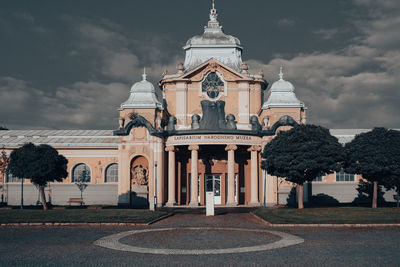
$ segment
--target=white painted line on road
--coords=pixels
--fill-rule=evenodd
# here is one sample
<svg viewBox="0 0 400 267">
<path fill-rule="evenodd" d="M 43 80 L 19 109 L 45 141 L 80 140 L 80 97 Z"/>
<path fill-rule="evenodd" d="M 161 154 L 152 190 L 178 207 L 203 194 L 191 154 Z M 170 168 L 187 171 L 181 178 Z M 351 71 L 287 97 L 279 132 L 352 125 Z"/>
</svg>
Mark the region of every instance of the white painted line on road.
<svg viewBox="0 0 400 267">
<path fill-rule="evenodd" d="M 95 245 L 111 249 L 130 252 L 154 254 L 173 255 L 186 255 L 217 254 L 240 253 L 263 251 L 286 247 L 298 244 L 303 243 L 304 239 L 290 234 L 279 231 L 250 229 L 234 228 L 191 227 L 189 228 L 170 228 L 150 229 L 126 231 L 104 237 L 94 242 Z M 275 235 L 281 237 L 281 239 L 275 242 L 254 246 L 232 248 L 216 249 L 173 249 L 151 248 L 138 247 L 120 243 L 119 240 L 127 236 L 143 233 L 167 231 L 172 231 L 175 230 L 209 230 L 232 231 L 252 232 L 256 232 Z"/>
</svg>

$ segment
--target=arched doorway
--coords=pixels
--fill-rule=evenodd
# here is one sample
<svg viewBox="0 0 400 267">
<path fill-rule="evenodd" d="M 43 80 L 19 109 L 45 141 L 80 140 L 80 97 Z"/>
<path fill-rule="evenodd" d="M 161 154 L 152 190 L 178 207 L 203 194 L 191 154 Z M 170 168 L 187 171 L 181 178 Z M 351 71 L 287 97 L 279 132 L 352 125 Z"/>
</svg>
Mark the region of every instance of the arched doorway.
<svg viewBox="0 0 400 267">
<path fill-rule="evenodd" d="M 149 167 L 148 160 L 143 156 L 138 156 L 133 158 L 130 165 L 130 186 L 131 190 L 130 199 L 130 206 L 136 208 L 148 208 L 148 195 Z"/>
</svg>

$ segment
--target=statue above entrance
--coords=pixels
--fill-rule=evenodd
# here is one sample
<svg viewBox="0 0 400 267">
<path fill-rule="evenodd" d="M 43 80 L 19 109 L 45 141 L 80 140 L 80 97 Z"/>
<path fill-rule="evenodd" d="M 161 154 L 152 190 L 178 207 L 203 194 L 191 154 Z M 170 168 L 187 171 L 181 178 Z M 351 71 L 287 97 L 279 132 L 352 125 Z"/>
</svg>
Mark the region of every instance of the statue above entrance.
<svg viewBox="0 0 400 267">
<path fill-rule="evenodd" d="M 199 117 L 198 113 L 192 116 L 192 129 L 212 130 L 225 129 L 236 130 L 236 125 L 235 118 L 233 114 L 228 114 L 225 119 L 225 102 L 221 100 L 216 101 L 202 100 L 201 104 L 203 116 L 199 122 L 198 121 Z"/>
</svg>

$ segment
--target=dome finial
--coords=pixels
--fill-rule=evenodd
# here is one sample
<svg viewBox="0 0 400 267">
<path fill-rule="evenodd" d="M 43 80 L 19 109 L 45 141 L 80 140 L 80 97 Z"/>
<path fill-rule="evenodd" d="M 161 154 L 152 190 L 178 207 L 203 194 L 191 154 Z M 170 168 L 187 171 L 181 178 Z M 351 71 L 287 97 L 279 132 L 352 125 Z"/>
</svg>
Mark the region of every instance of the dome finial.
<svg viewBox="0 0 400 267">
<path fill-rule="evenodd" d="M 283 80 L 283 68 L 281 65 L 280 70 L 279 76 L 280 80 Z"/>
<path fill-rule="evenodd" d="M 210 21 L 216 21 L 217 19 L 217 10 L 215 8 L 215 0 L 212 0 L 212 9 L 210 11 Z"/>
<path fill-rule="evenodd" d="M 146 70 L 144 66 L 143 75 L 142 73 L 143 81 L 145 81 L 147 77 L 146 72 Z"/>
</svg>

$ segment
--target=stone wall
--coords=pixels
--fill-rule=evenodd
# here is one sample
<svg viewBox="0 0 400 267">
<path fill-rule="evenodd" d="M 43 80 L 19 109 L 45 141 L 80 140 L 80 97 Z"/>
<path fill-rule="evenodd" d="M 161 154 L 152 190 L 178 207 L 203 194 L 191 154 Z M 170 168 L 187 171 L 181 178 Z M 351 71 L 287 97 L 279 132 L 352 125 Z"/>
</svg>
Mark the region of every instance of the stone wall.
<svg viewBox="0 0 400 267">
<path fill-rule="evenodd" d="M 89 184 L 83 192 L 83 198 L 86 205 L 118 205 L 118 184 Z M 47 202 L 50 200 L 53 205 L 70 205 L 66 202 L 71 198 L 80 198 L 80 192 L 78 188 L 75 184 L 52 184 L 45 189 Z M 8 205 L 15 206 L 20 205 L 21 197 L 21 184 L 15 183 L 11 184 L 5 184 L 4 191 L 5 195 L 4 200 Z M 25 183 L 23 189 L 24 197 L 24 205 L 36 205 L 38 198 L 38 191 L 34 185 L 30 183 Z M 49 195 L 51 195 L 51 200 L 49 199 Z"/>
<path fill-rule="evenodd" d="M 325 197 L 320 200 L 333 201 L 337 200 L 340 203 L 352 203 L 358 196 L 358 192 L 356 189 L 359 183 L 320 183 L 314 182 L 309 186 L 304 185 L 304 195 L 306 195 L 308 189 L 310 195 L 314 196 L 323 194 Z M 296 201 L 294 193 L 290 188 L 281 188 L 279 191 L 279 204 L 285 205 L 290 201 Z M 384 188 L 383 190 L 384 194 L 383 197 L 386 202 L 395 202 L 393 196 L 397 193 L 393 190 L 386 191 Z M 365 202 L 365 199 L 361 199 L 361 202 Z M 323 204 L 329 204 L 327 203 L 320 203 Z M 306 200 L 304 197 L 304 203 Z"/>
</svg>

